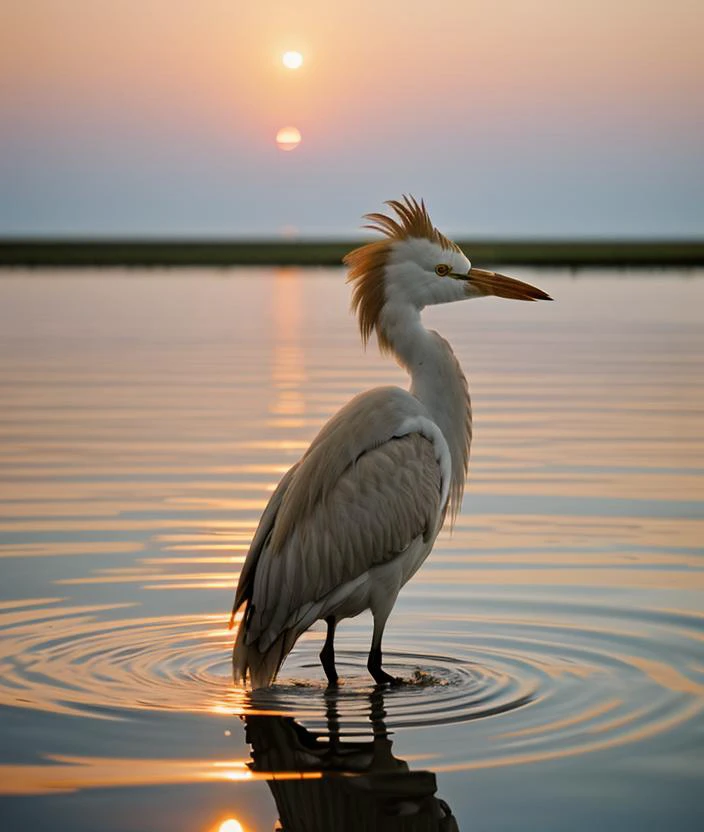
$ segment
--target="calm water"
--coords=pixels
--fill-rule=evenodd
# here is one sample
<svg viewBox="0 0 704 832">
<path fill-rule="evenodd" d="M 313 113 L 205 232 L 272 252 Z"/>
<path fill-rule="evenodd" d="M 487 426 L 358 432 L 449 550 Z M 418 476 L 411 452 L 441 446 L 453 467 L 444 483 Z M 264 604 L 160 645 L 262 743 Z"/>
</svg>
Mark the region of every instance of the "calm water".
<svg viewBox="0 0 704 832">
<path fill-rule="evenodd" d="M 318 659 L 323 629 L 308 633 L 285 664 L 277 688 L 253 701 L 230 683 L 228 616 L 238 572 L 260 513 L 280 475 L 298 458 L 325 419 L 356 392 L 374 385 L 406 382 L 397 366 L 360 347 L 341 271 L 278 270 L 5 274 L 0 281 L 0 821 L 3 830 L 186 830 L 200 832 L 270 831 L 279 816 L 286 830 L 451 830 L 485 830 L 700 829 L 702 824 L 704 667 L 704 389 L 704 274 L 544 273 L 515 270 L 556 297 L 554 305 L 485 300 L 430 310 L 425 319 L 451 340 L 469 377 L 476 417 L 470 481 L 454 533 L 443 532 L 428 562 L 402 593 L 385 634 L 386 669 L 414 681 L 396 691 L 375 695 L 365 670 L 371 620 L 364 616 L 340 625 L 337 644 L 344 685 L 337 696 L 325 696 Z"/>
</svg>

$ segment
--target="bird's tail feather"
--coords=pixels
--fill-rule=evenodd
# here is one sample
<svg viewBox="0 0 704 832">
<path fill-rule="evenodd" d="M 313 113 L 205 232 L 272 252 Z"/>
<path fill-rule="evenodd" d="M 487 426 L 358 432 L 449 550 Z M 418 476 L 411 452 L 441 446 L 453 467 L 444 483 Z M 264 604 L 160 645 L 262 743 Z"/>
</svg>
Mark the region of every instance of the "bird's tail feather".
<svg viewBox="0 0 704 832">
<path fill-rule="evenodd" d="M 260 651 L 256 644 L 246 644 L 247 618 L 246 612 L 240 623 L 233 651 L 233 673 L 235 681 L 245 685 L 249 676 L 251 689 L 268 687 L 273 683 L 284 660 L 293 647 L 300 634 L 293 630 L 284 630 L 265 651 Z"/>
</svg>

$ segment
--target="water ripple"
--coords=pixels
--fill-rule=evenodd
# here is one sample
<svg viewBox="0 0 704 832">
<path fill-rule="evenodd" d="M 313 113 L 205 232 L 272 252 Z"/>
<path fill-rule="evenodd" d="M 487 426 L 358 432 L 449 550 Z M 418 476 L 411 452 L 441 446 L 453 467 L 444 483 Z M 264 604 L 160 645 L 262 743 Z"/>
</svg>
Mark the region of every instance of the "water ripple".
<svg viewBox="0 0 704 832">
<path fill-rule="evenodd" d="M 553 620 L 521 626 L 515 620 L 493 617 L 490 630 L 469 636 L 456 620 L 451 626 L 439 618 L 400 616 L 393 634 L 394 648 L 385 650 L 385 668 L 405 682 L 385 694 L 386 725 L 390 730 L 420 729 L 473 722 L 486 741 L 455 747 L 451 742 L 434 748 L 435 768 L 473 767 L 557 757 L 642 739 L 692 719 L 702 708 L 704 689 L 695 659 L 700 649 L 701 621 L 697 616 L 658 617 L 641 621 L 644 628 L 655 626 L 679 640 L 680 667 L 667 663 L 659 652 L 660 643 L 637 638 L 632 631 L 633 615 L 624 618 L 620 632 L 605 612 L 600 620 L 592 608 L 588 626 L 561 626 Z M 249 694 L 231 683 L 229 656 L 231 637 L 223 628 L 221 616 L 199 615 L 117 618 L 114 606 L 69 606 L 42 603 L 12 607 L 0 613 L 0 705 L 101 718 L 125 718 L 134 710 L 194 712 L 225 716 L 271 713 L 291 715 L 313 730 L 327 731 L 330 706 L 317 656 L 323 634 L 309 633 L 289 658 L 274 689 Z M 354 622 L 337 651 L 338 669 L 344 682 L 335 695 L 336 718 L 342 735 L 356 736 L 370 731 L 368 697 L 373 687 L 365 668 L 364 628 Z M 687 650 L 691 650 L 690 673 L 681 670 Z"/>
</svg>

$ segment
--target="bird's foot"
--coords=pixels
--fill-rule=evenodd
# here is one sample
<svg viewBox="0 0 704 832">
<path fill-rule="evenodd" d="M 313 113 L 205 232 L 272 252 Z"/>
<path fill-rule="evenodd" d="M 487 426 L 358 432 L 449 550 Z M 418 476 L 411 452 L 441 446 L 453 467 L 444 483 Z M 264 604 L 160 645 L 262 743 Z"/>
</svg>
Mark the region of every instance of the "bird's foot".
<svg viewBox="0 0 704 832">
<path fill-rule="evenodd" d="M 402 684 L 404 680 L 402 678 L 393 676 L 380 669 L 372 673 L 374 679 L 378 686 L 383 686 L 381 685 L 397 686 Z"/>
</svg>

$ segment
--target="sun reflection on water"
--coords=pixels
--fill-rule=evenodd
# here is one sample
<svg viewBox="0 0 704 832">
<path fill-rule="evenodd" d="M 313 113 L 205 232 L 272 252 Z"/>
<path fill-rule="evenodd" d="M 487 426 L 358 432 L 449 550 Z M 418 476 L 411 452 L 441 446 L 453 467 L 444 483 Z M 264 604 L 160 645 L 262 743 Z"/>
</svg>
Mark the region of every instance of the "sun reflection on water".
<svg viewBox="0 0 704 832">
<path fill-rule="evenodd" d="M 237 820 L 233 818 L 228 818 L 220 824 L 218 828 L 218 832 L 245 832 L 245 830 L 241 823 Z"/>
</svg>

